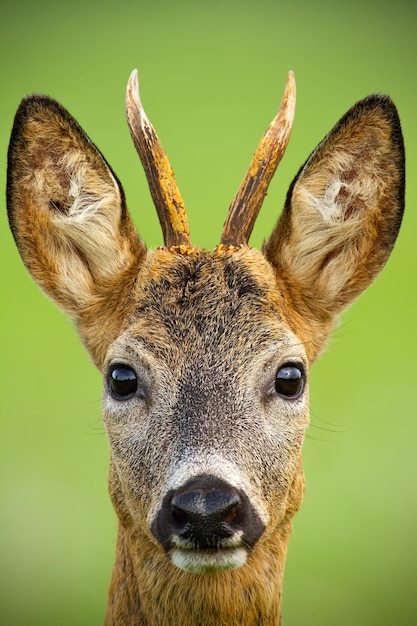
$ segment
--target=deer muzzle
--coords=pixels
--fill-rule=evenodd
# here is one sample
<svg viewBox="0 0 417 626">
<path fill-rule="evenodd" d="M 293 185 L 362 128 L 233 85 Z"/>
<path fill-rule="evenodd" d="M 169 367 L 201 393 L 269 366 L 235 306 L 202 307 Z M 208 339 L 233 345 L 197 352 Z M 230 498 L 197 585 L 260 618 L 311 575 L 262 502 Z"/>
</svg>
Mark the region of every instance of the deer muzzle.
<svg viewBox="0 0 417 626">
<path fill-rule="evenodd" d="M 203 474 L 189 480 L 178 489 L 170 490 L 165 496 L 159 511 L 152 526 L 152 531 L 157 540 L 164 548 L 174 564 L 182 570 L 197 573 L 207 573 L 237 568 L 245 563 L 252 548 L 263 532 L 265 527 L 243 490 L 237 489 L 225 481 L 214 476 Z"/>
</svg>

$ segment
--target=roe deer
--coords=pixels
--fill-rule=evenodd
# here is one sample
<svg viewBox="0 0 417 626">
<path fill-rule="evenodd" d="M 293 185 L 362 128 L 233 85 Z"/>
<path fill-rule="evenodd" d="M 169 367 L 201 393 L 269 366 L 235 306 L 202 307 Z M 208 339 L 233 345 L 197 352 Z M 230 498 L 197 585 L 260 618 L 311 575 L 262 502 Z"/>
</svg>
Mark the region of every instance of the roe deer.
<svg viewBox="0 0 417 626">
<path fill-rule="evenodd" d="M 106 625 L 198 626 L 280 625 L 282 583 L 286 550 L 294 515 L 301 505 L 304 486 L 301 451 L 308 422 L 308 372 L 342 311 L 372 282 L 387 260 L 399 230 L 404 204 L 404 149 L 399 119 L 394 105 L 387 96 L 372 95 L 354 105 L 312 153 L 289 188 L 284 210 L 261 252 L 247 244 L 267 187 L 289 139 L 295 102 L 294 75 L 289 74 L 281 108 L 261 140 L 245 178 L 231 206 L 219 245 L 212 251 L 195 248 L 190 241 L 185 210 L 168 159 L 141 106 L 135 70 L 128 81 L 126 107 L 130 131 L 144 167 L 164 235 L 164 247 L 149 252 L 133 227 L 120 183 L 105 159 L 68 112 L 52 99 L 37 95 L 24 98 L 16 115 L 10 143 L 7 195 L 10 224 L 23 261 L 37 283 L 74 321 L 85 346 L 104 377 L 103 418 L 111 449 L 109 491 L 119 523 L 116 559 L 109 592 Z"/>
</svg>

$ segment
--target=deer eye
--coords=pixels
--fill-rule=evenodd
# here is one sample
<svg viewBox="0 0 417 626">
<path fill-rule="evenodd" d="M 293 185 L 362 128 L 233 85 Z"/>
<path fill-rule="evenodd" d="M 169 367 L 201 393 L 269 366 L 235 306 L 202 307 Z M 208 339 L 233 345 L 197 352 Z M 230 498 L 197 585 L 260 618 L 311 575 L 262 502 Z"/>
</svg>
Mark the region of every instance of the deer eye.
<svg viewBox="0 0 417 626">
<path fill-rule="evenodd" d="M 285 398 L 294 399 L 299 397 L 304 389 L 305 381 L 305 375 L 304 370 L 301 365 L 291 364 L 286 364 L 278 369 L 275 381 L 275 391 L 281 396 Z"/>
<path fill-rule="evenodd" d="M 115 364 L 109 372 L 108 381 L 108 387 L 112 396 L 116 399 L 126 399 L 131 397 L 137 392 L 138 386 L 138 380 L 135 371 L 129 366 L 122 364 Z"/>
</svg>

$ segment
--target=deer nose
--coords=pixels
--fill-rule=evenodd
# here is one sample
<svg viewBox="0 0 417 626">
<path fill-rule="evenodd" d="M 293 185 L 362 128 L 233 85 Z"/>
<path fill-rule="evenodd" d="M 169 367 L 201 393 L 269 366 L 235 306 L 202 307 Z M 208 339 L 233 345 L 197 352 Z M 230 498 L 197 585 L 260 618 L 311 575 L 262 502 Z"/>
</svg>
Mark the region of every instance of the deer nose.
<svg viewBox="0 0 417 626">
<path fill-rule="evenodd" d="M 264 525 L 253 507 L 244 491 L 235 488 L 225 481 L 211 475 L 200 475 L 188 481 L 181 487 L 166 494 L 152 527 L 152 532 L 159 542 L 169 551 L 171 547 L 181 545 L 191 550 L 218 549 L 242 543 L 249 551 L 264 530 Z"/>
<path fill-rule="evenodd" d="M 178 537 L 189 540 L 200 548 L 212 547 L 221 540 L 231 537 L 243 521 L 244 513 L 241 499 L 235 490 L 226 491 L 213 487 L 202 487 L 195 485 L 190 489 L 175 493 L 170 502 L 172 525 L 172 529 Z"/>
</svg>

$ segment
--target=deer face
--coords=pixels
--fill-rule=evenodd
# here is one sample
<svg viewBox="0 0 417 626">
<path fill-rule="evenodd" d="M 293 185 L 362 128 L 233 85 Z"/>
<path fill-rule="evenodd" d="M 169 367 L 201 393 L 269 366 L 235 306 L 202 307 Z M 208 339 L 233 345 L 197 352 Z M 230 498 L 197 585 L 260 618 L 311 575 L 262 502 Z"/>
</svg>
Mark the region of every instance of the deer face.
<svg viewBox="0 0 417 626">
<path fill-rule="evenodd" d="M 243 248 L 235 252 L 217 250 L 211 253 L 191 249 L 187 255 L 170 254 L 163 250 L 151 255 L 137 283 L 133 320 L 110 347 L 105 360 L 104 419 L 112 451 L 114 501 L 121 515 L 133 525 L 146 530 L 150 539 L 161 544 L 175 564 L 186 570 L 202 572 L 236 567 L 243 564 L 256 541 L 285 521 L 289 509 L 298 508 L 302 489 L 300 452 L 308 420 L 307 357 L 301 342 L 291 329 L 285 317 L 282 302 L 285 296 L 278 286 L 271 268 L 259 251 Z"/>
<path fill-rule="evenodd" d="M 38 95 L 23 101 L 18 111 L 10 143 L 7 197 L 10 223 L 23 260 L 37 282 L 73 318 L 84 343 L 104 377 L 103 416 L 111 447 L 110 493 L 122 527 L 140 538 L 141 556 L 148 550 L 185 571 L 201 573 L 240 568 L 257 549 L 265 554 L 264 578 L 270 579 L 275 535 L 289 535 L 291 519 L 301 502 L 303 489 L 301 449 L 308 420 L 307 370 L 320 351 L 339 313 L 373 281 L 388 257 L 400 226 L 404 197 L 404 151 L 398 114 L 392 102 L 385 96 L 371 96 L 353 106 L 306 161 L 290 187 L 283 213 L 261 253 L 246 245 L 255 219 L 289 135 L 294 101 L 294 83 L 290 74 L 281 109 L 263 137 L 239 192 L 232 203 L 219 246 L 212 253 L 191 247 L 185 212 L 167 158 L 141 106 L 132 76 L 128 88 L 127 111 L 132 135 L 145 169 L 163 230 L 165 247 L 148 253 L 130 220 L 121 186 L 106 161 L 71 116 L 55 101 Z"/>
</svg>

